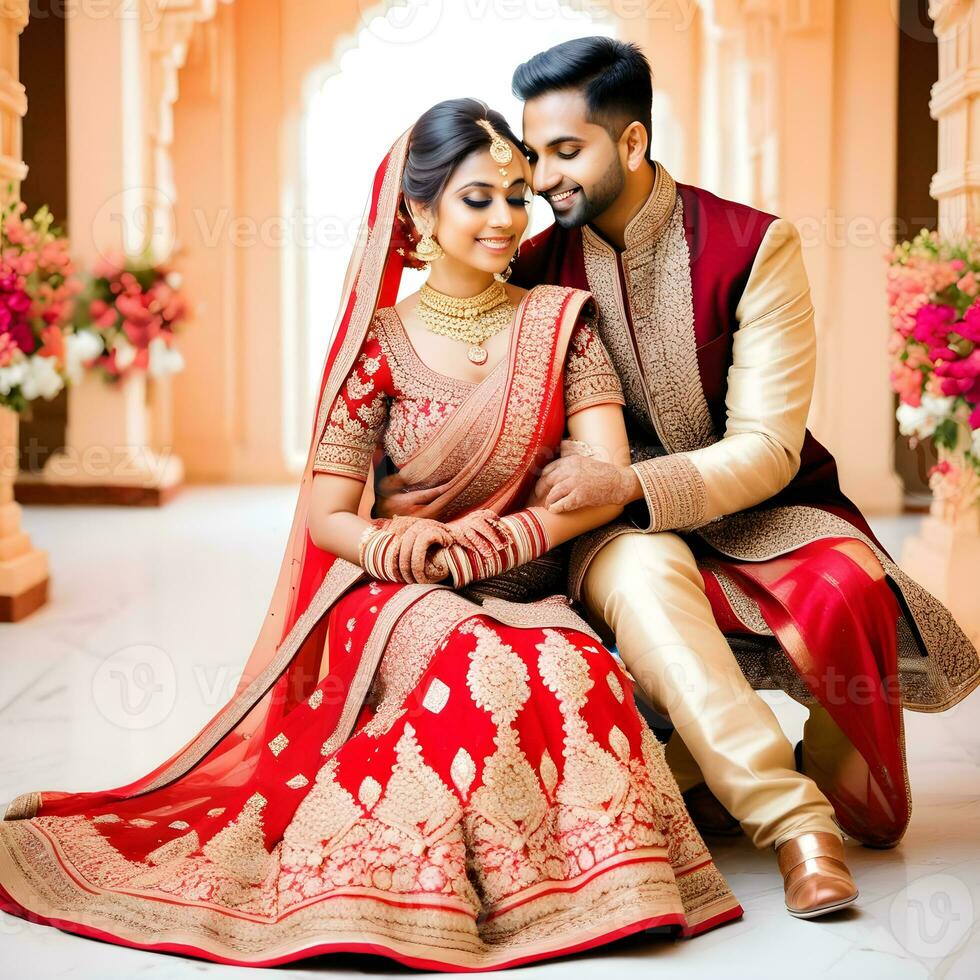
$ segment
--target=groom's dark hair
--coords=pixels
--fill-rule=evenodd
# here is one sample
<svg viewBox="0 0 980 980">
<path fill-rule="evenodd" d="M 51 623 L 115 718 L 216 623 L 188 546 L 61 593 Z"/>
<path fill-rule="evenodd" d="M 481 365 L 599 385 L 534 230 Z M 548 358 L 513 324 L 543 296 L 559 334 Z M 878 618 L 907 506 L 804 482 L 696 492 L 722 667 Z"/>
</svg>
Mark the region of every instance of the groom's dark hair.
<svg viewBox="0 0 980 980">
<path fill-rule="evenodd" d="M 648 141 L 647 156 L 649 160 L 652 134 L 652 77 L 651 66 L 639 47 L 635 44 L 601 36 L 591 36 L 564 42 L 537 54 L 516 69 L 512 81 L 513 93 L 524 102 L 555 90 L 576 89 L 582 92 L 587 106 L 589 122 L 603 126 L 614 140 L 618 140 L 626 126 L 635 120 L 641 122 L 646 131 Z"/>
</svg>

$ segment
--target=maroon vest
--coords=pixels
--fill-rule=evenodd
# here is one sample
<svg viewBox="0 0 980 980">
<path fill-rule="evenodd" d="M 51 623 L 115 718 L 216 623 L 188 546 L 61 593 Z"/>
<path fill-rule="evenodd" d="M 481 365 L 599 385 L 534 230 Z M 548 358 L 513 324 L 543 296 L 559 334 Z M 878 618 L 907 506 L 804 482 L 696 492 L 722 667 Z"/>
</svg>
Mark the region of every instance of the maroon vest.
<svg viewBox="0 0 980 980">
<path fill-rule="evenodd" d="M 677 193 L 683 206 L 684 228 L 689 251 L 695 334 L 700 378 L 717 437 L 723 436 L 726 415 L 725 402 L 734 333 L 739 327 L 735 314 L 766 231 L 777 216 L 717 196 L 699 187 L 677 183 Z M 837 514 L 869 536 L 874 537 L 861 512 L 841 491 L 836 463 L 830 452 L 807 431 L 801 453 L 801 467 L 789 485 L 759 507 L 805 504 Z M 590 289 L 584 259 L 581 230 L 552 226 L 522 245 L 512 281 L 526 287 L 540 283 L 553 283 Z"/>
</svg>

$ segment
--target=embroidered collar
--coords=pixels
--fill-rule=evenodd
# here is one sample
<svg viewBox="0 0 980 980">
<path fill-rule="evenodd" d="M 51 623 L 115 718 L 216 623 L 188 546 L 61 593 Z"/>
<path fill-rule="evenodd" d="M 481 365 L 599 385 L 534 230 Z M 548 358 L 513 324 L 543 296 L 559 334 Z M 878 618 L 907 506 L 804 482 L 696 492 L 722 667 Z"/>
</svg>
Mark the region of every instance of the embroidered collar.
<svg viewBox="0 0 980 980">
<path fill-rule="evenodd" d="M 656 161 L 654 184 L 650 194 L 638 213 L 629 221 L 624 233 L 627 252 L 644 245 L 651 244 L 658 239 L 665 227 L 673 210 L 676 198 L 676 183 L 662 163 Z"/>
<path fill-rule="evenodd" d="M 667 224 L 673 210 L 676 199 L 676 183 L 662 163 L 655 161 L 654 183 L 648 198 L 627 225 L 624 232 L 625 254 L 641 247 L 649 247 L 656 243 Z M 605 242 L 605 238 L 588 224 L 582 231 L 600 241 Z"/>
</svg>

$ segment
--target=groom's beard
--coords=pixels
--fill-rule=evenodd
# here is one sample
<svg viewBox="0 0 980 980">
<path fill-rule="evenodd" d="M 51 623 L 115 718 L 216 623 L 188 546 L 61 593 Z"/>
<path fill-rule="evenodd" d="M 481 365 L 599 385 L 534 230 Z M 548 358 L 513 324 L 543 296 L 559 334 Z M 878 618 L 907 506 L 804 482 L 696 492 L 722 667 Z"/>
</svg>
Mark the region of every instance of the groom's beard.
<svg viewBox="0 0 980 980">
<path fill-rule="evenodd" d="M 565 212 L 555 212 L 556 223 L 563 228 L 581 227 L 588 224 L 612 206 L 624 188 L 625 176 L 618 159 L 614 159 L 606 171 L 593 186 L 587 195 L 584 186 L 580 190 L 576 206 Z"/>
</svg>

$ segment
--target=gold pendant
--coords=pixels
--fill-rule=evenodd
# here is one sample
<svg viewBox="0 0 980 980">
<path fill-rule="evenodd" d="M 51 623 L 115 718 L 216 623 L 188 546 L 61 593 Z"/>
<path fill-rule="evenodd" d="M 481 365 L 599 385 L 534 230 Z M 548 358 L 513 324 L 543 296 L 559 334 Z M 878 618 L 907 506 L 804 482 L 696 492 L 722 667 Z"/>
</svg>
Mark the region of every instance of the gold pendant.
<svg viewBox="0 0 980 980">
<path fill-rule="evenodd" d="M 479 345 L 472 345 L 468 351 L 468 359 L 475 364 L 480 365 L 484 364 L 488 357 L 488 351 Z"/>
</svg>

